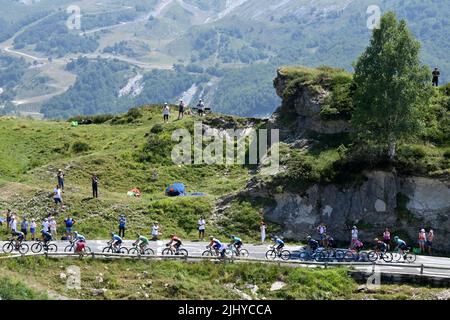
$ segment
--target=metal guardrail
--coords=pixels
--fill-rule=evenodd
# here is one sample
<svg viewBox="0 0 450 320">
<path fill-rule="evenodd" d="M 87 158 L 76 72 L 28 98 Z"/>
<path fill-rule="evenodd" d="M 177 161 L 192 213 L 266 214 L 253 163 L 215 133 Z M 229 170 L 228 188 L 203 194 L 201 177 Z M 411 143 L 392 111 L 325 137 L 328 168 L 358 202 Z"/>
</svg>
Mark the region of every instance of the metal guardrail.
<svg viewBox="0 0 450 320">
<path fill-rule="evenodd" d="M 304 261 L 294 261 L 272 260 L 253 258 L 242 258 L 236 257 L 226 258 L 216 257 L 194 256 L 157 255 L 135 255 L 112 253 L 106 253 L 94 252 L 81 254 L 77 253 L 55 252 L 41 252 L 43 253 L 16 255 L 0 256 L 0 259 L 10 259 L 24 257 L 30 257 L 43 256 L 47 258 L 50 257 L 67 257 L 80 258 L 89 257 L 94 259 L 99 258 L 109 258 L 149 260 L 170 260 L 193 261 L 216 261 L 235 262 L 239 263 L 250 262 L 268 264 L 273 264 L 289 266 L 306 266 L 323 267 L 323 268 L 344 266 L 347 267 L 372 267 L 372 272 L 375 272 L 377 267 L 400 267 L 408 269 L 420 269 L 419 275 L 423 276 L 426 269 L 448 271 L 450 277 L 450 267 L 421 264 L 394 263 L 360 262 L 326 262 Z M 398 274 L 398 272 L 389 272 L 394 274 Z"/>
</svg>

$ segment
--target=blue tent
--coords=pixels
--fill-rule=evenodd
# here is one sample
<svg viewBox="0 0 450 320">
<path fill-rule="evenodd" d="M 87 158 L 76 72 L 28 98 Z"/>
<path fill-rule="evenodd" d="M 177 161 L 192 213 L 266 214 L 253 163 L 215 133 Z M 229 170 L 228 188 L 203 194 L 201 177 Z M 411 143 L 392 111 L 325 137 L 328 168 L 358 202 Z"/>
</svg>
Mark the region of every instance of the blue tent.
<svg viewBox="0 0 450 320">
<path fill-rule="evenodd" d="M 175 183 L 166 188 L 166 195 L 173 197 L 176 196 L 184 196 L 185 194 L 185 185 L 182 183 Z"/>
</svg>

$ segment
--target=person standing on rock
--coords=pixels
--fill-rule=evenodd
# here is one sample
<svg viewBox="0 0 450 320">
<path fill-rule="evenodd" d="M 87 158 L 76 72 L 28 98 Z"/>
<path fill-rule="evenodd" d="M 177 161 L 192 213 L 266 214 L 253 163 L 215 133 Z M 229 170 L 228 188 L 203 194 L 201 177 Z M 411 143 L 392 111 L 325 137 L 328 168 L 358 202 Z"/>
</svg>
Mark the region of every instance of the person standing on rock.
<svg viewBox="0 0 450 320">
<path fill-rule="evenodd" d="M 165 103 L 163 110 L 163 117 L 164 123 L 168 122 L 169 120 L 170 113 L 170 109 L 168 103 Z"/>
<path fill-rule="evenodd" d="M 434 239 L 434 232 L 431 228 L 429 232 L 427 235 L 427 239 L 426 246 L 427 246 L 429 255 L 432 255 L 432 247 Z"/>
<path fill-rule="evenodd" d="M 92 186 L 93 198 L 98 198 L 98 189 L 99 179 L 95 173 L 92 176 L 91 181 L 92 179 Z"/>
<path fill-rule="evenodd" d="M 423 254 L 425 253 L 426 237 L 426 233 L 425 229 L 421 229 L 419 232 L 418 239 L 418 241 L 420 249 L 420 253 Z"/>
<path fill-rule="evenodd" d="M 179 111 L 178 120 L 183 119 L 185 110 L 185 106 L 183 100 L 180 100 L 179 107 Z"/>
<path fill-rule="evenodd" d="M 59 169 L 57 174 L 58 186 L 62 189 L 60 190 L 64 191 L 64 174 L 62 170 L 60 169 Z"/>
</svg>

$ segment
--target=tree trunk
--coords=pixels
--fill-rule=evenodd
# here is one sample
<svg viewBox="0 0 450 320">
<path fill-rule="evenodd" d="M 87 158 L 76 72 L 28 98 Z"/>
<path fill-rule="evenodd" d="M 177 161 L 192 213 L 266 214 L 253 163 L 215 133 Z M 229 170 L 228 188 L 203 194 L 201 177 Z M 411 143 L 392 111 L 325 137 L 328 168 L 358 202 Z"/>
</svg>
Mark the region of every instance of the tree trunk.
<svg viewBox="0 0 450 320">
<path fill-rule="evenodd" d="M 390 161 L 393 161 L 396 155 L 396 147 L 397 147 L 395 138 L 391 136 L 390 138 L 389 136 L 388 147 L 388 156 Z"/>
</svg>

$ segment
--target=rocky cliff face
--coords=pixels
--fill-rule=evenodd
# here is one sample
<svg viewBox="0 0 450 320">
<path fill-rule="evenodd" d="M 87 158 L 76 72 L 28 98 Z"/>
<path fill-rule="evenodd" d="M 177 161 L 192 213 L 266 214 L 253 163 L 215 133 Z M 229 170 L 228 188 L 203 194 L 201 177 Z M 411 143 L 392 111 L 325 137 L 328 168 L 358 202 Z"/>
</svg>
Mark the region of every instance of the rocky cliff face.
<svg viewBox="0 0 450 320">
<path fill-rule="evenodd" d="M 274 207 L 266 208 L 265 216 L 267 220 L 279 224 L 283 227 L 283 233 L 286 238 L 302 240 L 309 234 L 316 235 L 316 226 L 323 221 L 328 227 L 329 232 L 339 241 L 350 241 L 350 228 L 356 224 L 360 230 L 360 235 L 363 241 L 370 242 L 376 237 L 380 237 L 385 227 L 389 227 L 394 232 L 407 240 L 416 242 L 418 233 L 421 228 L 434 228 L 436 236 L 436 249 L 450 251 L 450 181 L 442 181 L 435 179 L 415 177 L 398 177 L 395 173 L 378 171 L 365 173 L 365 182 L 345 188 L 334 185 L 313 185 L 302 194 L 298 194 L 287 192 L 273 194 L 258 185 L 249 186 L 246 195 L 273 199 L 277 203 Z"/>
<path fill-rule="evenodd" d="M 275 112 L 270 121 L 272 127 L 281 129 L 282 133 L 281 137 L 285 140 L 293 140 L 302 138 L 306 133 L 311 132 L 319 134 L 335 134 L 350 131 L 350 126 L 348 121 L 339 119 L 326 120 L 320 115 L 327 98 L 330 96 L 332 88 L 324 84 L 321 79 L 316 82 L 305 81 L 305 84 L 298 82 L 294 86 L 293 83 L 296 79 L 288 72 L 284 69 L 277 70 L 277 76 L 274 80 L 274 85 L 277 95 L 283 99 L 283 105 Z M 283 113 L 289 115 L 290 121 L 289 128 L 286 128 L 286 124 L 279 120 Z M 287 89 L 290 89 L 289 98 L 287 96 Z"/>
</svg>

